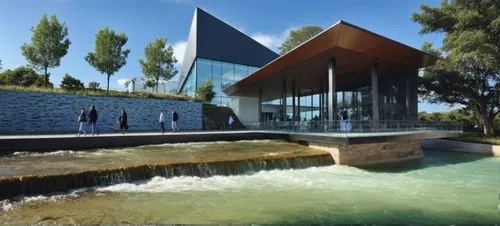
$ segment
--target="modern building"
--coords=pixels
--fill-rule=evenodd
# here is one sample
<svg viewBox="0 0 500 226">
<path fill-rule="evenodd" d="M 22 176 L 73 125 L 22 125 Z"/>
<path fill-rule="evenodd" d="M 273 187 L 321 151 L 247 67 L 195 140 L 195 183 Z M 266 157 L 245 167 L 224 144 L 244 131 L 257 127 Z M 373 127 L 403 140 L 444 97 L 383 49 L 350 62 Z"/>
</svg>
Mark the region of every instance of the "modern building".
<svg viewBox="0 0 500 226">
<path fill-rule="evenodd" d="M 212 80 L 216 94 L 213 103 L 215 104 L 228 106 L 230 99 L 222 90 L 253 73 L 266 64 L 279 56 L 276 53 L 234 28 L 197 7 L 194 14 L 188 38 L 184 59 L 180 73 L 179 92 L 189 96 L 194 96 L 198 87 L 208 80 Z"/>
<path fill-rule="evenodd" d="M 341 111 L 348 111 L 351 120 L 417 120 L 418 104 L 417 90 L 419 69 L 435 64 L 437 58 L 411 47 L 343 21 L 340 21 L 286 54 L 279 56 L 249 37 L 200 9 L 196 9 L 190 32 L 181 74 L 180 92 L 190 96 L 194 95 L 198 86 L 210 78 L 214 81 L 217 98 L 214 103 L 231 107 L 243 122 L 276 120 L 308 120 L 314 118 L 321 120 L 338 120 Z"/>
</svg>

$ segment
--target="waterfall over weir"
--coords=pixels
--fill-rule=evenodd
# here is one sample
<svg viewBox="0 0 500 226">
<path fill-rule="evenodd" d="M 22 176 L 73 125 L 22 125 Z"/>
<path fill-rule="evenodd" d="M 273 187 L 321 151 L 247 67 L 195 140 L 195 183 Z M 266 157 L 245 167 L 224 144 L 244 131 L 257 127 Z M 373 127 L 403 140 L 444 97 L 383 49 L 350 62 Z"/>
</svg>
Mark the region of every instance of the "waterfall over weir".
<svg viewBox="0 0 500 226">
<path fill-rule="evenodd" d="M 216 161 L 206 161 L 160 164 L 149 164 L 102 169 L 87 170 L 71 173 L 43 175 L 0 177 L 0 199 L 10 198 L 21 195 L 25 195 L 45 194 L 55 192 L 62 192 L 72 189 L 97 186 L 103 186 L 135 181 L 148 179 L 158 176 L 166 177 L 187 176 L 208 177 L 218 175 L 226 176 L 251 173 L 263 170 L 286 169 L 303 169 L 309 167 L 327 166 L 334 164 L 334 160 L 330 154 L 325 152 L 321 153 L 316 152 L 314 153 L 299 153 L 294 155 L 284 156 L 275 156 L 271 155 L 255 158 Z"/>
</svg>

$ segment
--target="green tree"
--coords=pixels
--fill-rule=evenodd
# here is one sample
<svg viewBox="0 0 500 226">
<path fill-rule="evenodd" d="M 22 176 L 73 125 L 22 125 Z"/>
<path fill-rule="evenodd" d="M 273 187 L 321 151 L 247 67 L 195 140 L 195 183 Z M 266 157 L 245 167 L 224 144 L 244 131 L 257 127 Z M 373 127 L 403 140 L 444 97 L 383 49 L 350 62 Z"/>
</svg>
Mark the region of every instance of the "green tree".
<svg viewBox="0 0 500 226">
<path fill-rule="evenodd" d="M 61 88 L 67 90 L 84 90 L 85 88 L 83 82 L 80 81 L 80 80 L 73 77 L 66 73 L 63 78 L 60 85 Z"/>
<path fill-rule="evenodd" d="M 107 91 L 109 91 L 109 83 L 110 77 L 126 64 L 126 60 L 128 55 L 130 51 L 129 49 L 122 50 L 124 45 L 126 44 L 128 40 L 127 36 L 123 33 L 118 33 L 106 27 L 107 28 L 99 30 L 96 35 L 95 48 L 94 52 L 89 52 L 85 59 L 91 66 L 101 73 L 106 74 L 107 78 Z"/>
<path fill-rule="evenodd" d="M 453 104 L 461 104 L 481 118 L 484 135 L 493 136 L 492 121 L 500 111 L 500 0 L 453 0 L 451 1 L 442 1 L 440 7 L 421 6 L 421 11 L 412 15 L 413 20 L 422 25 L 420 34 L 435 33 L 443 33 L 445 37 L 441 49 L 435 49 L 428 43 L 424 44 L 423 50 L 432 54 L 436 54 L 441 57 L 435 66 L 426 68 L 422 77 L 420 90 L 424 98 L 432 102 L 443 102 Z"/>
<path fill-rule="evenodd" d="M 93 90 L 95 91 L 101 88 L 99 87 L 100 85 L 99 83 L 95 81 L 92 81 L 88 83 L 88 88 Z"/>
<path fill-rule="evenodd" d="M 323 31 L 323 28 L 319 26 L 304 26 L 304 27 L 290 31 L 288 36 L 286 40 L 281 44 L 279 48 L 280 52 L 282 55 L 290 51 L 301 44 L 318 34 Z"/>
<path fill-rule="evenodd" d="M 0 58 L 0 71 L 2 68 L 2 62 Z"/>
<path fill-rule="evenodd" d="M 10 69 L 0 73 L 0 85 L 25 86 L 23 87 L 36 86 L 40 87 L 45 84 L 43 75 L 39 75 L 36 71 L 31 68 L 25 67 L 19 67 L 11 71 Z M 52 83 L 49 83 L 48 86 L 52 87 Z"/>
<path fill-rule="evenodd" d="M 68 34 L 68 30 L 65 23 L 60 23 L 55 15 L 50 16 L 44 15 L 37 26 L 31 29 L 33 33 L 30 44 L 23 44 L 21 47 L 22 53 L 25 57 L 31 66 L 38 70 L 40 70 L 44 72 L 45 85 L 47 86 L 49 82 L 49 77 L 48 68 L 53 68 L 60 65 L 61 58 L 67 54 L 71 41 L 67 38 Z"/>
<path fill-rule="evenodd" d="M 174 51 L 171 45 L 166 48 L 167 40 L 162 38 L 157 38 L 154 42 L 150 43 L 145 47 L 144 54 L 144 59 L 139 60 L 140 66 L 141 64 L 143 74 L 145 75 L 147 79 L 155 82 L 156 92 L 158 92 L 158 88 L 160 79 L 169 80 L 178 72 L 174 67 L 174 64 L 178 62 L 173 55 Z"/>
<path fill-rule="evenodd" d="M 202 100 L 207 103 L 210 103 L 215 96 L 216 93 L 213 90 L 213 84 L 212 80 L 207 80 L 197 89 L 196 96 L 197 98 Z"/>
</svg>

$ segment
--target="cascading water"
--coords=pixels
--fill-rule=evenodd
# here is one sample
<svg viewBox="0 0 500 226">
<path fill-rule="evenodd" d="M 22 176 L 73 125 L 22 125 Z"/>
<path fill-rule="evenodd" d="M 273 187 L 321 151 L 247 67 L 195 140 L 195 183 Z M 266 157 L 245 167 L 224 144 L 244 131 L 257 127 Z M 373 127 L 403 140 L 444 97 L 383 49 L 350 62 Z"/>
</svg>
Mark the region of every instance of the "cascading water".
<svg viewBox="0 0 500 226">
<path fill-rule="evenodd" d="M 253 173 L 263 170 L 286 169 L 303 169 L 309 167 L 326 166 L 334 163 L 330 154 L 295 144 L 267 141 L 259 142 L 236 142 L 196 143 L 181 145 L 168 145 L 146 146 L 132 149 L 87 152 L 65 152 L 61 151 L 44 154 L 16 154 L 9 158 L 0 160 L 8 166 L 17 163 L 25 164 L 31 161 L 29 165 L 50 160 L 63 169 L 59 172 L 55 172 L 48 174 L 36 174 L 37 172 L 31 172 L 34 174 L 17 175 L 7 172 L 8 176 L 0 177 L 0 199 L 9 198 L 20 195 L 27 195 L 44 194 L 54 192 L 62 192 L 72 189 L 86 187 L 110 185 L 148 179 L 158 176 L 169 178 L 179 176 L 186 176 L 209 177 L 217 175 L 226 176 Z M 68 170 L 67 162 L 71 162 L 73 169 Z M 53 170 L 55 166 L 49 164 L 48 169 Z M 116 164 L 116 159 L 124 161 Z M 107 165 L 108 161 L 112 166 Z"/>
</svg>

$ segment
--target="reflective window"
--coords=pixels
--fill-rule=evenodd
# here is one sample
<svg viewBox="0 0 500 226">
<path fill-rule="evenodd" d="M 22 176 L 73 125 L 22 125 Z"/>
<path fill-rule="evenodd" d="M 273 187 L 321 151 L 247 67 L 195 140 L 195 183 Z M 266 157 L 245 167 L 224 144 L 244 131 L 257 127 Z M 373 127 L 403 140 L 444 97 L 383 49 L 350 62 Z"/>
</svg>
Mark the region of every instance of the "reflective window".
<svg viewBox="0 0 500 226">
<path fill-rule="evenodd" d="M 222 65 L 222 87 L 223 89 L 233 84 L 234 78 L 234 64 L 223 62 Z"/>
<path fill-rule="evenodd" d="M 256 72 L 256 71 L 260 68 L 256 67 L 249 66 L 248 69 L 248 75 L 250 75 Z"/>
<path fill-rule="evenodd" d="M 234 79 L 233 84 L 239 81 L 248 76 L 248 66 L 243 65 L 235 64 L 235 68 Z"/>
<path fill-rule="evenodd" d="M 196 59 L 192 68 L 188 75 L 185 83 L 181 91 L 183 94 L 190 96 L 195 96 L 198 87 L 208 80 L 212 80 L 213 84 L 213 90 L 216 94 L 212 102 L 213 104 L 229 106 L 230 98 L 223 93 L 223 89 L 230 86 L 258 70 L 260 68 L 249 66 L 218 61 L 207 59 L 199 58 Z"/>
<path fill-rule="evenodd" d="M 201 86 L 204 83 L 209 80 L 212 80 L 212 62 L 211 60 L 203 59 L 197 59 L 197 88 Z"/>
</svg>

